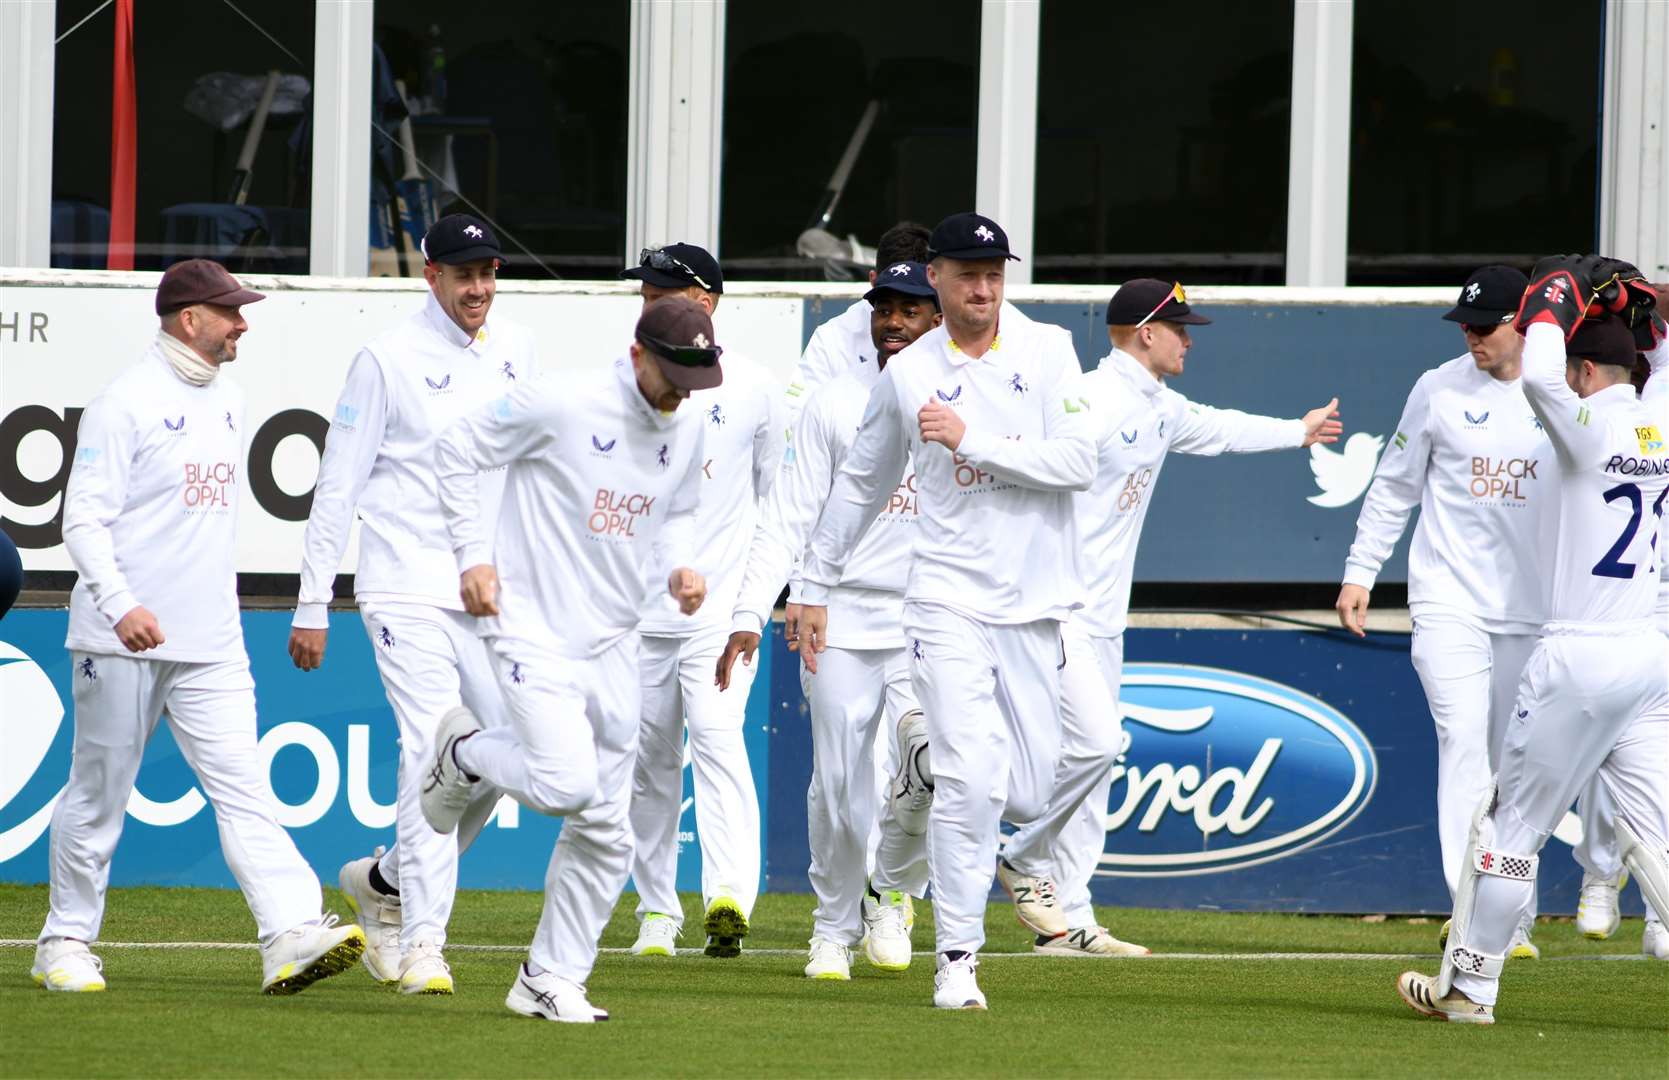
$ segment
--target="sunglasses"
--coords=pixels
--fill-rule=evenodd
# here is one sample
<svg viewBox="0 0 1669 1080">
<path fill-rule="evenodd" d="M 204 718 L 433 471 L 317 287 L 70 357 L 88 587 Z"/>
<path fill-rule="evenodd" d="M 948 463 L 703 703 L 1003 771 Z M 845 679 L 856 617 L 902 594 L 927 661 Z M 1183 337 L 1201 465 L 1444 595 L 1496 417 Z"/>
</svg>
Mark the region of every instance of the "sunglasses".
<svg viewBox="0 0 1669 1080">
<path fill-rule="evenodd" d="M 689 367 L 707 367 L 717 363 L 724 350 L 719 346 L 702 347 L 690 346 L 679 346 L 640 334 L 638 339 L 658 355 L 682 366 Z"/>
<path fill-rule="evenodd" d="M 680 273 L 688 276 L 702 288 L 712 292 L 712 287 L 689 265 L 659 248 L 645 248 L 640 253 L 640 266 L 666 272 Z"/>
<path fill-rule="evenodd" d="M 1463 332 L 1467 335 L 1486 339 L 1506 323 L 1494 323 L 1492 324 L 1462 324 Z"/>
<path fill-rule="evenodd" d="M 1154 319 L 1165 306 L 1173 300 L 1180 304 L 1186 303 L 1186 295 L 1180 283 L 1173 283 L 1172 288 L 1152 311 L 1135 325 L 1135 329 L 1140 329 Z"/>
</svg>

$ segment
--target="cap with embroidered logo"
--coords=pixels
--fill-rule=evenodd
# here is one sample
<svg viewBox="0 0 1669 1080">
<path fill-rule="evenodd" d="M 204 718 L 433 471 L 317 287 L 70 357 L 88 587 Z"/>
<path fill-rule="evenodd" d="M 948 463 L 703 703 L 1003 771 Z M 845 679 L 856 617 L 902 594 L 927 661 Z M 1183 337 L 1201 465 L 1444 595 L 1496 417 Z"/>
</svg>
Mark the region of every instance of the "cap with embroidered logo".
<svg viewBox="0 0 1669 1080">
<path fill-rule="evenodd" d="M 903 261 L 878 269 L 874 285 L 862 298 L 873 304 L 879 296 L 887 292 L 932 299 L 936 308 L 938 304 L 937 293 L 928 282 L 926 264 L 918 262 Z"/>
<path fill-rule="evenodd" d="M 965 212 L 952 215 L 942 220 L 933 230 L 928 243 L 929 260 L 941 257 L 960 260 L 996 258 L 1019 261 L 1010 251 L 1008 238 L 1004 230 L 994 220 L 974 212 Z"/>
<path fill-rule="evenodd" d="M 481 219 L 469 214 L 457 213 L 440 218 L 426 233 L 421 243 L 421 250 L 426 260 L 433 263 L 453 265 L 501 257 L 500 245 L 490 225 Z"/>
<path fill-rule="evenodd" d="M 684 295 L 665 296 L 648 305 L 639 318 L 635 331 L 636 340 L 655 357 L 662 372 L 673 385 L 688 390 L 710 389 L 722 384 L 722 370 L 718 361 L 723 351 L 714 341 L 714 331 L 709 314 L 702 305 Z"/>
<path fill-rule="evenodd" d="M 1507 265 L 1488 265 L 1475 270 L 1460 291 L 1455 306 L 1441 317 L 1445 320 L 1469 325 L 1484 326 L 1509 322 L 1515 317 L 1529 280 L 1523 272 Z"/>
</svg>

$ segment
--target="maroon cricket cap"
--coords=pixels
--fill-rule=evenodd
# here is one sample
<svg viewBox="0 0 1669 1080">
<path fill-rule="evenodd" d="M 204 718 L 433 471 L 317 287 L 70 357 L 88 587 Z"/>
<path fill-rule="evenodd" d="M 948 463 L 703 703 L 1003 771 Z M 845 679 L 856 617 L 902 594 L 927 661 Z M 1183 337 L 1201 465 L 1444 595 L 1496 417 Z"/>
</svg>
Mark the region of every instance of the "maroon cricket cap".
<svg viewBox="0 0 1669 1080">
<path fill-rule="evenodd" d="M 166 315 L 192 304 L 205 303 L 234 307 L 265 299 L 265 294 L 244 288 L 223 266 L 211 259 L 188 259 L 173 265 L 164 273 L 156 294 L 155 308 L 158 315 Z"/>
<path fill-rule="evenodd" d="M 1634 366 L 1638 350 L 1633 333 L 1619 317 L 1608 314 L 1598 319 L 1583 319 L 1566 345 L 1566 357 L 1573 360 L 1583 359 L 1630 368 Z"/>
<path fill-rule="evenodd" d="M 636 325 L 635 338 L 655 356 L 663 373 L 674 386 L 689 390 L 711 389 L 721 384 L 723 374 L 718 362 L 723 350 L 713 342 L 714 332 L 709 314 L 702 305 L 684 295 L 670 295 L 657 300 L 646 307 Z"/>
</svg>

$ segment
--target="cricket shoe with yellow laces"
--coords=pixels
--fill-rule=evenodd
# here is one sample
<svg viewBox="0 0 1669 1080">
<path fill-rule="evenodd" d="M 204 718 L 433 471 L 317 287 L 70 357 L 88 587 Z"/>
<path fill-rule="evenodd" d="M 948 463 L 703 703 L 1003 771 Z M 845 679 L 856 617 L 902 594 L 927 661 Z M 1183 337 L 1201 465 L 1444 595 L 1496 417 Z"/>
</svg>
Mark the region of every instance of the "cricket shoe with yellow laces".
<svg viewBox="0 0 1669 1080">
<path fill-rule="evenodd" d="M 674 957 L 676 953 L 676 940 L 681 934 L 680 922 L 671 916 L 659 913 L 647 913 L 642 921 L 637 939 L 630 950 L 634 955 L 647 956 Z"/>
<path fill-rule="evenodd" d="M 416 944 L 404 954 L 399 981 L 400 992 L 404 994 L 421 995 L 451 995 L 454 991 L 454 985 L 449 966 L 445 961 L 440 943 L 425 940 Z"/>
<path fill-rule="evenodd" d="M 813 937 L 810 941 L 809 959 L 804 969 L 807 978 L 828 981 L 848 981 L 850 977 L 850 951 L 847 946 L 821 937 Z"/>
<path fill-rule="evenodd" d="M 749 932 L 748 920 L 737 902 L 729 896 L 717 896 L 707 907 L 704 920 L 704 929 L 708 939 L 703 953 L 708 956 L 722 958 L 732 958 L 740 956 L 742 949 L 742 940 Z"/>
</svg>

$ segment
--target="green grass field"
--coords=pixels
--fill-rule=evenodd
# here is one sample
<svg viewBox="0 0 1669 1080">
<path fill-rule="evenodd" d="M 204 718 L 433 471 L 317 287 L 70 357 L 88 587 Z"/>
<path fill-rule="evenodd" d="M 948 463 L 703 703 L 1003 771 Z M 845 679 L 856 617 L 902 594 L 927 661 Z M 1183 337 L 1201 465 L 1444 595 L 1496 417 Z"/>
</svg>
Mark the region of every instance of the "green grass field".
<svg viewBox="0 0 1669 1080">
<path fill-rule="evenodd" d="M 288 999 L 259 995 L 259 955 L 250 949 L 105 949 L 106 994 L 50 995 L 28 977 L 32 948 L 0 948 L 0 1076 L 802 1076 L 1257 1076 L 1658 1077 L 1669 1075 L 1669 965 L 1637 959 L 1642 924 L 1633 919 L 1608 943 L 1582 941 L 1568 921 L 1545 922 L 1536 935 L 1545 959 L 1510 964 L 1494 1028 L 1447 1025 L 1415 1017 L 1396 997 L 1393 978 L 1406 967 L 1434 971 L 1436 922 L 1134 910 L 1102 913 L 1118 935 L 1182 957 L 1113 961 L 1030 957 L 1029 940 L 1004 905 L 991 907 L 980 981 L 992 1005 L 989 1013 L 945 1013 L 931 1008 L 932 959 L 921 954 L 907 974 L 883 975 L 857 960 L 850 983 L 811 982 L 801 975 L 811 898 L 772 895 L 757 905 L 751 955 L 727 962 L 691 954 L 667 961 L 606 952 L 590 982 L 592 1000 L 613 1012 L 612 1022 L 588 1027 L 535 1022 L 510 1014 L 502 1004 L 520 954 L 455 950 L 449 954 L 459 990 L 453 998 L 409 998 L 378 988 L 360 968 Z M 247 942 L 254 926 L 237 892 L 200 889 L 113 889 L 102 936 L 112 942 Z M 460 896 L 450 931 L 455 944 L 521 946 L 531 935 L 541 902 L 535 894 L 470 892 Z M 32 939 L 46 910 L 45 887 L 0 885 L 0 939 Z M 605 935 L 604 948 L 628 947 L 635 931 L 629 896 Z M 1335 953 L 1355 956 L 1308 958 L 1198 957 L 1202 954 Z M 916 947 L 932 947 L 930 905 L 919 905 Z M 1356 958 L 1366 954 L 1425 954 L 1411 959 Z M 685 913 L 698 924 L 697 899 L 688 896 Z"/>
</svg>

